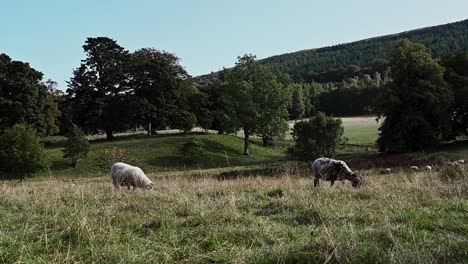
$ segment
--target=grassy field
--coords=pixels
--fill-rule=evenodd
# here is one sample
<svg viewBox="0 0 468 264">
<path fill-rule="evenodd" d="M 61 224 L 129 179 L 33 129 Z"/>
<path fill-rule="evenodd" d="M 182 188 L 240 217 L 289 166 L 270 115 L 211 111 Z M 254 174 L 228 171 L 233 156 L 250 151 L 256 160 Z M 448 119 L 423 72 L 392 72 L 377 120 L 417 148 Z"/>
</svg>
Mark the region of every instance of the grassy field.
<svg viewBox="0 0 468 264">
<path fill-rule="evenodd" d="M 67 180 L 31 180 L 21 183 L 10 181 L 0 182 L 0 263 L 304 263 L 464 263 L 468 258 L 468 176 L 464 170 L 442 170 L 438 172 L 413 173 L 403 172 L 382 176 L 369 171 L 361 172 L 366 182 L 361 189 L 353 189 L 349 183 L 332 186 L 323 182 L 319 188 L 313 188 L 311 179 L 305 174 L 292 175 L 282 174 L 275 177 L 252 177 L 219 181 L 213 178 L 167 177 L 154 177 L 155 191 L 116 191 L 107 178 Z"/>
<path fill-rule="evenodd" d="M 22 181 L 0 181 L 0 263 L 348 263 L 464 263 L 468 256 L 468 167 L 447 168 L 440 165 L 444 160 L 468 159 L 467 142 L 456 142 L 430 152 L 392 155 L 385 155 L 366 150 L 376 136 L 377 126 L 371 117 L 361 118 L 343 118 L 345 134 L 353 146 L 340 147 L 338 158 L 346 160 L 351 167 L 364 177 L 364 186 L 355 190 L 348 184 L 331 187 L 325 182 L 318 188 L 314 188 L 305 164 L 286 162 L 285 150 L 293 143 L 286 141 L 274 147 L 263 148 L 258 140 L 254 140 L 250 157 L 242 155 L 243 139 L 233 136 L 206 134 L 176 134 L 152 136 L 136 135 L 122 135 L 111 143 L 98 138 L 93 140 L 90 155 L 75 169 L 62 156 L 63 137 L 45 138 L 52 163 L 50 172 Z M 112 151 L 117 154 L 122 150 L 121 160 L 142 167 L 155 183 L 155 191 L 119 191 L 113 188 L 108 175 L 110 166 L 115 160 Z M 182 156 L 181 146 L 192 138 L 198 138 L 206 151 L 196 163 Z M 407 170 L 409 165 L 432 165 L 435 171 L 414 173 Z M 380 175 L 377 170 L 384 167 L 393 167 L 393 174 Z"/>
<path fill-rule="evenodd" d="M 149 174 L 163 174 L 167 172 L 177 172 L 224 168 L 229 167 L 263 166 L 284 161 L 286 148 L 290 145 L 290 142 L 285 142 L 273 147 L 264 148 L 259 142 L 254 141 L 251 145 L 251 156 L 242 155 L 243 147 L 243 139 L 232 136 L 209 134 L 193 134 L 187 135 L 176 134 L 172 135 L 161 135 L 150 137 L 143 135 L 121 137 L 111 142 L 100 140 L 93 141 L 89 156 L 81 162 L 78 168 L 73 168 L 68 160 L 63 158 L 62 147 L 49 147 L 48 152 L 52 162 L 50 176 L 57 177 L 63 176 L 72 177 L 93 177 L 109 173 L 109 168 L 115 160 L 111 158 L 110 150 L 114 147 L 123 151 L 124 155 L 122 161 L 141 167 Z M 183 144 L 195 137 L 202 142 L 205 153 L 195 162 L 184 157 L 181 151 Z M 58 144 L 60 141 L 52 143 Z"/>
<path fill-rule="evenodd" d="M 341 118 L 343 123 L 344 131 L 344 135 L 348 140 L 347 144 L 360 145 L 366 145 L 370 146 L 375 145 L 378 137 L 378 129 L 379 125 L 376 121 L 374 115 L 369 117 L 347 117 Z"/>
</svg>

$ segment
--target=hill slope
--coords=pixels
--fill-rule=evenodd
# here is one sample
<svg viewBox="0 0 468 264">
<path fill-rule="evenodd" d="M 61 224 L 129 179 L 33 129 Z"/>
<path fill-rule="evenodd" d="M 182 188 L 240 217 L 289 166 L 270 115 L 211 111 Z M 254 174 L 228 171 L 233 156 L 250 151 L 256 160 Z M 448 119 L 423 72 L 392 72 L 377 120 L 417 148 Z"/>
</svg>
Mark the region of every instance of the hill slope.
<svg viewBox="0 0 468 264">
<path fill-rule="evenodd" d="M 431 51 L 434 57 L 438 57 L 446 53 L 451 53 L 463 51 L 468 51 L 468 20 L 458 22 L 425 28 L 389 35 L 338 45 L 316 49 L 312 49 L 274 56 L 261 60 L 261 62 L 273 68 L 289 74 L 295 81 L 320 81 L 318 82 L 339 81 L 332 78 L 353 77 L 356 73 L 372 73 L 376 71 L 382 72 L 386 66 L 386 62 L 378 59 L 385 59 L 398 39 L 407 38 L 414 42 L 422 43 Z M 204 80 L 212 78 L 217 74 L 209 75 L 200 76 L 199 80 Z M 328 74 L 332 71 L 341 73 L 339 74 Z M 349 65 L 355 65 L 350 69 Z"/>
</svg>

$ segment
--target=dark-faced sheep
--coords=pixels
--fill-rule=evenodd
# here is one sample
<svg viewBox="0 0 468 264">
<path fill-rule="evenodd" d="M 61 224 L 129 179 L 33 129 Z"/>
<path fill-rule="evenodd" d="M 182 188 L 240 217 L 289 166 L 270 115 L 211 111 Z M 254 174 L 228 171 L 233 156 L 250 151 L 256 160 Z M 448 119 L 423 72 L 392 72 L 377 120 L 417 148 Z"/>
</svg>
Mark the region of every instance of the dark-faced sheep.
<svg viewBox="0 0 468 264">
<path fill-rule="evenodd" d="M 154 184 L 152 182 L 139 167 L 132 166 L 128 164 L 120 162 L 116 162 L 111 168 L 111 174 L 112 182 L 115 187 L 119 189 L 121 185 L 122 186 L 126 186 L 129 190 L 132 186 L 134 190 L 136 188 L 141 188 L 150 190 L 154 188 Z"/>
<path fill-rule="evenodd" d="M 362 185 L 362 177 L 358 175 L 351 171 L 351 170 L 344 161 L 331 159 L 327 158 L 319 158 L 314 161 L 311 165 L 312 174 L 314 175 L 314 187 L 319 186 L 319 180 L 330 181 L 332 187 L 335 181 L 342 181 L 347 180 L 351 181 L 353 187 L 358 187 Z"/>
</svg>

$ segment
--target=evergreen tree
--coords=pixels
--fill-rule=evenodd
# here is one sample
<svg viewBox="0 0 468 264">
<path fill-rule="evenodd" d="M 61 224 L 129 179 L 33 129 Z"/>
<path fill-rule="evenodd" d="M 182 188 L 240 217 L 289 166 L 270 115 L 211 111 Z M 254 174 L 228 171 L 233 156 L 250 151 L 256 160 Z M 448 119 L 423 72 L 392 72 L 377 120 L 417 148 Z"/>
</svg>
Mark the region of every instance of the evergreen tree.
<svg viewBox="0 0 468 264">
<path fill-rule="evenodd" d="M 447 134 L 449 126 L 448 109 L 452 101 L 452 95 L 443 78 L 444 70 L 431 56 L 422 44 L 414 44 L 406 39 L 402 39 L 392 52 L 391 61 L 391 75 L 393 82 L 387 85 L 378 103 L 378 109 L 379 116 L 384 118 L 380 129 L 380 134 L 377 142 L 381 151 L 394 152 L 415 151 L 435 146 Z"/>
<path fill-rule="evenodd" d="M 79 68 L 74 71 L 74 75 L 71 79 L 67 91 L 67 95 L 71 110 L 71 117 L 74 123 L 89 133 L 96 133 L 100 131 L 105 131 L 108 140 L 112 140 L 114 132 L 126 130 L 133 125 L 132 113 L 133 109 L 127 106 L 133 98 L 129 96 L 130 89 L 127 83 L 126 69 L 128 65 L 128 52 L 122 47 L 118 45 L 116 41 L 105 37 L 98 37 L 96 38 L 88 38 L 83 46 L 86 56 Z"/>
<path fill-rule="evenodd" d="M 293 84 L 289 86 L 292 91 L 292 99 L 291 104 L 289 108 L 289 115 L 291 119 L 296 120 L 296 119 L 300 119 L 304 116 L 305 112 L 305 108 L 303 94 L 302 85 L 300 84 Z"/>
</svg>

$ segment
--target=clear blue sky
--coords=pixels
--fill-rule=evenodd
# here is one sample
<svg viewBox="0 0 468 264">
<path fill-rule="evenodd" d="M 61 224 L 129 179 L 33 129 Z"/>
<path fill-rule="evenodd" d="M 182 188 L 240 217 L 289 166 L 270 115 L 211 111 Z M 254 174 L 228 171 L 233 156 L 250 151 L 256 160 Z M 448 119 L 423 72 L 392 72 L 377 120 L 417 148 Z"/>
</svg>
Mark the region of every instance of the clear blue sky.
<svg viewBox="0 0 468 264">
<path fill-rule="evenodd" d="M 116 39 L 118 43 L 131 51 L 145 47 L 152 47 L 175 53 L 191 75 L 195 76 L 217 70 L 225 66 L 232 66 L 237 56 L 247 53 L 256 54 L 258 58 L 304 49 L 315 48 L 358 40 L 365 38 L 467 19 L 468 15 L 468 0 L 355 0 L 351 1 L 345 0 L 229 0 L 126 0 L 29 0 L 3 0 L 0 9 L 0 53 L 5 53 L 14 59 L 28 62 L 48 78 L 58 81 L 61 89 L 66 89 L 65 81 L 69 80 L 73 69 L 78 67 L 84 55 L 81 47 L 87 37 L 104 36 Z"/>
</svg>

